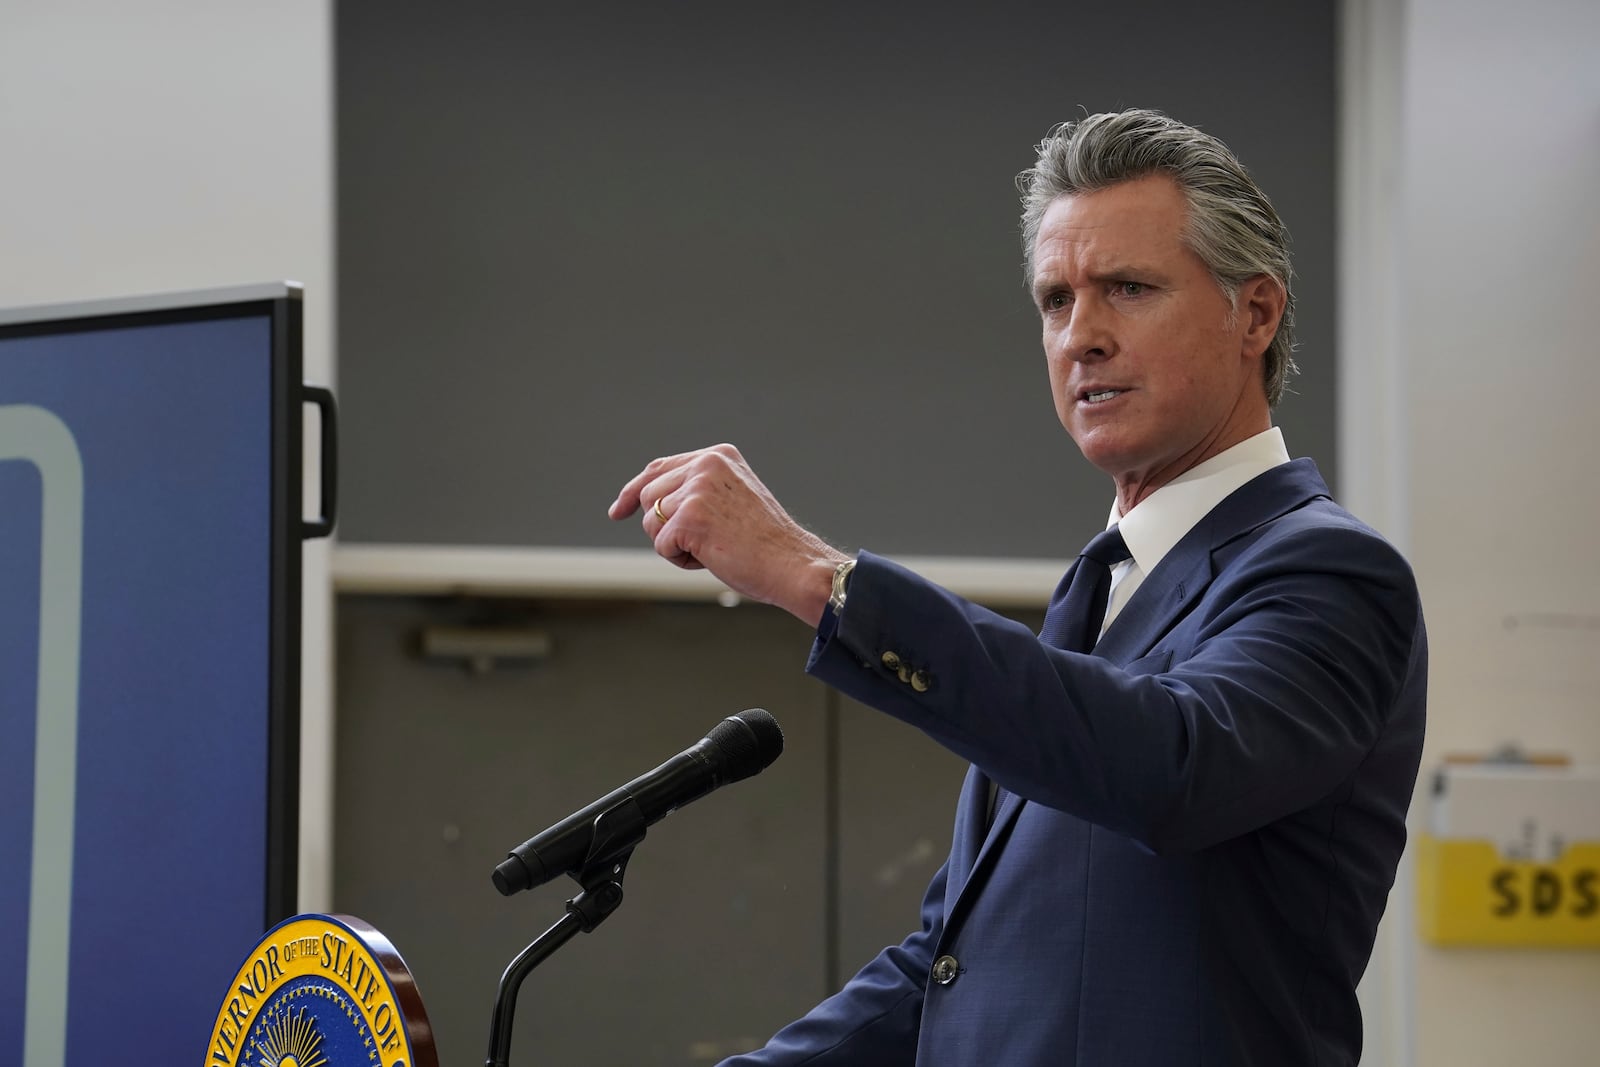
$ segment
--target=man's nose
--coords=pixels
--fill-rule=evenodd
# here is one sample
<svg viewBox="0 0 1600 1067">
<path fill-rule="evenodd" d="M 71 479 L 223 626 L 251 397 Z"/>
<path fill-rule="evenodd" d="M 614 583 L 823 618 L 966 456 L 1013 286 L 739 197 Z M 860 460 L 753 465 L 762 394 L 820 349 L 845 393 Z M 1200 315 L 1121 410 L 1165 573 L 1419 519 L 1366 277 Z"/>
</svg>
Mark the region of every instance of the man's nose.
<svg viewBox="0 0 1600 1067">
<path fill-rule="evenodd" d="M 1092 298 L 1081 298 L 1074 302 L 1070 318 L 1062 339 L 1062 356 L 1074 362 L 1093 362 L 1109 358 L 1115 353 L 1116 343 L 1110 320 L 1109 310 L 1102 301 Z"/>
</svg>

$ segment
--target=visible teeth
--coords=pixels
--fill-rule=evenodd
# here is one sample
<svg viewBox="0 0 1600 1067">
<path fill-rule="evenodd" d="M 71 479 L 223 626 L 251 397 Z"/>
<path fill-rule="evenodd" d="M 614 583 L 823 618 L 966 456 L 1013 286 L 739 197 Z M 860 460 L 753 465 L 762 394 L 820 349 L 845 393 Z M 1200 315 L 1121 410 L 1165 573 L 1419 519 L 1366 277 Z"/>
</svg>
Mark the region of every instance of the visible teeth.
<svg viewBox="0 0 1600 1067">
<path fill-rule="evenodd" d="M 1091 403 L 1099 403 L 1108 400 L 1117 394 L 1118 390 L 1105 390 L 1105 391 L 1087 394 L 1086 400 Z"/>
</svg>

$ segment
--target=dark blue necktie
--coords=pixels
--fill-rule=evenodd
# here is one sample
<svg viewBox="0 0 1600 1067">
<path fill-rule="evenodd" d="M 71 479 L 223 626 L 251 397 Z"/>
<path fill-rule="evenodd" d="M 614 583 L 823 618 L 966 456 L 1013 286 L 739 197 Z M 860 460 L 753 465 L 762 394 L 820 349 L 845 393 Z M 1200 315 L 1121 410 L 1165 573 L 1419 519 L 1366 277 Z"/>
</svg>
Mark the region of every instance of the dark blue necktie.
<svg viewBox="0 0 1600 1067">
<path fill-rule="evenodd" d="M 1063 579 L 1052 599 L 1039 635 L 1042 642 L 1068 651 L 1090 652 L 1098 641 L 1109 598 L 1113 567 L 1131 557 L 1118 526 L 1112 526 L 1100 533 L 1083 549 L 1075 565 Z"/>
<path fill-rule="evenodd" d="M 1118 528 L 1113 526 L 1099 533 L 1083 550 L 1074 565 L 1063 578 L 1051 600 L 1039 635 L 1041 642 L 1069 651 L 1090 652 L 1097 643 L 1108 604 L 1113 567 L 1132 557 Z M 991 779 L 987 823 L 992 823 L 1000 798 L 1000 791 Z"/>
</svg>

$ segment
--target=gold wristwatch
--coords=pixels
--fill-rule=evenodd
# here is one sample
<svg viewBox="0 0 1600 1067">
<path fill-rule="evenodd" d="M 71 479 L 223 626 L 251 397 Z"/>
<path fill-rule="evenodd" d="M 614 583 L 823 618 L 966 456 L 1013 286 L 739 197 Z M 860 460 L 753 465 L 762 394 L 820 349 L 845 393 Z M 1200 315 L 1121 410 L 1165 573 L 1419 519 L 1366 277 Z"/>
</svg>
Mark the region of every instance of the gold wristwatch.
<svg viewBox="0 0 1600 1067">
<path fill-rule="evenodd" d="M 847 594 L 847 585 L 848 579 L 856 565 L 856 560 L 852 558 L 838 564 L 833 574 L 828 605 L 836 617 L 841 613 L 845 605 Z"/>
</svg>

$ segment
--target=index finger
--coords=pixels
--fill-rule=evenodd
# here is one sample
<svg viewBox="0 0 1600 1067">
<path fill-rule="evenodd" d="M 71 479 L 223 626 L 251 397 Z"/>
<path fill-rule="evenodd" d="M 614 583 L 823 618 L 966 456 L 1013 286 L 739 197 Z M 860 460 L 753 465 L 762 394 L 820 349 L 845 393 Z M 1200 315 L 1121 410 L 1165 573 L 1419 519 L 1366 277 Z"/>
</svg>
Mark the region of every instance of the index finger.
<svg viewBox="0 0 1600 1067">
<path fill-rule="evenodd" d="M 698 455 L 701 450 L 693 451 L 654 459 L 624 485 L 618 496 L 608 509 L 608 516 L 614 520 L 625 519 L 640 508 L 640 492 L 645 485 L 663 473 L 683 465 Z"/>
</svg>

